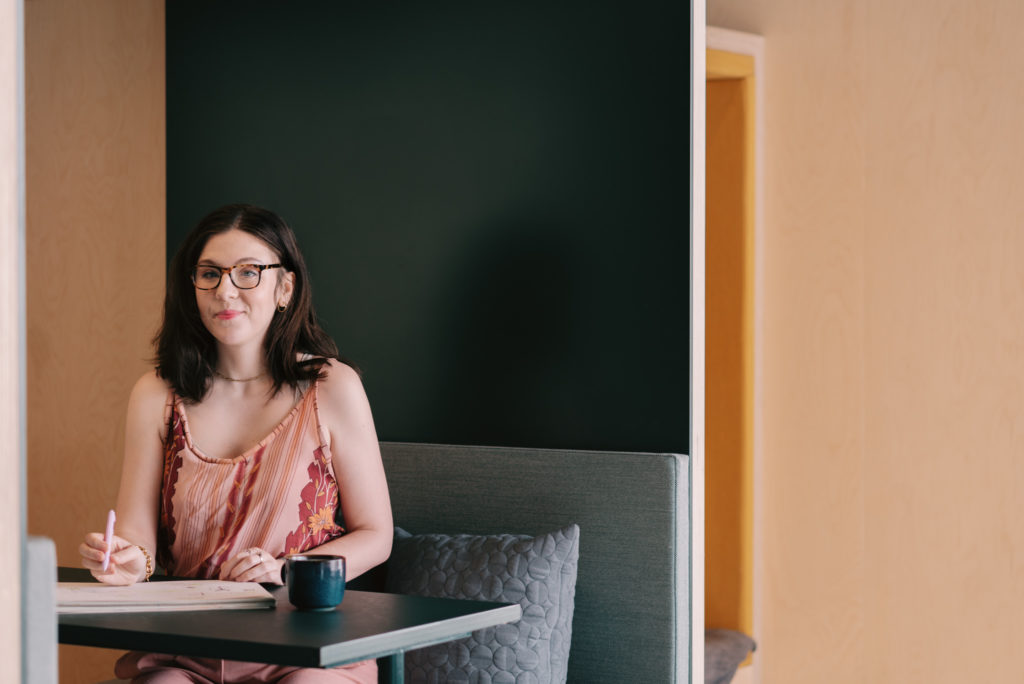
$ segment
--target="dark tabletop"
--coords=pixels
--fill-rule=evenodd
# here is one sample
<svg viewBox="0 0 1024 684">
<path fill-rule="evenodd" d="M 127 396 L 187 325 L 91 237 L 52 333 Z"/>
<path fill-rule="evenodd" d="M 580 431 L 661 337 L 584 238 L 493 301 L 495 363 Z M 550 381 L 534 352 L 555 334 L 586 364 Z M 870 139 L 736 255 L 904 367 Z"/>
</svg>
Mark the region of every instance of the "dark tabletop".
<svg viewBox="0 0 1024 684">
<path fill-rule="evenodd" d="M 60 643 L 309 667 L 329 667 L 360 660 L 385 656 L 463 637 L 476 630 L 517 620 L 522 615 L 519 605 L 346 590 L 342 604 L 330 612 L 308 612 L 295 610 L 288 601 L 285 587 L 268 587 L 277 600 L 276 609 L 138 613 L 60 614 L 58 618 Z M 89 572 L 81 569 L 58 568 L 59 581 L 90 581 Z"/>
</svg>

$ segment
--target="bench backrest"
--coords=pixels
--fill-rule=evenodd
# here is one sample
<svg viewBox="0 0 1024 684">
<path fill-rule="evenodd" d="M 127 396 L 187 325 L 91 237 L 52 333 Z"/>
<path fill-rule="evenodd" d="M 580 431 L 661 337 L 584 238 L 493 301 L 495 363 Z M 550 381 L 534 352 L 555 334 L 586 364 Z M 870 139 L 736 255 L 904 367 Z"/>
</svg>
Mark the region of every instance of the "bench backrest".
<svg viewBox="0 0 1024 684">
<path fill-rule="evenodd" d="M 542 534 L 576 522 L 580 528 L 580 552 L 568 676 L 569 681 L 590 684 L 605 682 L 687 682 L 690 668 L 690 459 L 683 455 L 436 445 L 386 442 L 381 444 L 396 524 L 413 533 Z"/>
</svg>

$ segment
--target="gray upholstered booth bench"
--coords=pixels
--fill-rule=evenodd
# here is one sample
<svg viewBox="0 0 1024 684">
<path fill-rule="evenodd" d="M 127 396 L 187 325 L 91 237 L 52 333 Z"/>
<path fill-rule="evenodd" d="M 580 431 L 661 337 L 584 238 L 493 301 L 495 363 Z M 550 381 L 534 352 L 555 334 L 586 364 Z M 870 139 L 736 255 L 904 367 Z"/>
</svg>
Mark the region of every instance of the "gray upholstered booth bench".
<svg viewBox="0 0 1024 684">
<path fill-rule="evenodd" d="M 567 681 L 589 684 L 633 682 L 664 683 L 692 681 L 690 504 L 692 472 L 690 457 L 670 454 L 596 452 L 393 443 L 381 443 L 396 525 L 415 535 L 542 535 L 575 524 L 579 526 L 578 559 Z M 377 574 L 365 580 L 363 586 L 383 583 L 395 585 Z M 439 651 L 440 659 L 460 656 Z M 401 551 L 397 543 L 392 562 Z M 443 586 L 445 577 L 433 578 Z M 412 673 L 406 681 L 418 680 Z"/>
</svg>

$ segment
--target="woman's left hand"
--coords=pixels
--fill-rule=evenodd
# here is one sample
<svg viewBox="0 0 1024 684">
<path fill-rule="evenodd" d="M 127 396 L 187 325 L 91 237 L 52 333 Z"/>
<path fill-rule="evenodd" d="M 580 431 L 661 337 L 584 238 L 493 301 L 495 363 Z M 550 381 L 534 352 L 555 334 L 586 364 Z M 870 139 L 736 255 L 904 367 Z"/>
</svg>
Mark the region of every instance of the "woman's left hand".
<svg viewBox="0 0 1024 684">
<path fill-rule="evenodd" d="M 248 581 L 281 585 L 281 566 L 283 562 L 268 552 L 258 547 L 251 547 L 242 551 L 225 562 L 221 567 L 218 579 L 243 582 Z"/>
</svg>

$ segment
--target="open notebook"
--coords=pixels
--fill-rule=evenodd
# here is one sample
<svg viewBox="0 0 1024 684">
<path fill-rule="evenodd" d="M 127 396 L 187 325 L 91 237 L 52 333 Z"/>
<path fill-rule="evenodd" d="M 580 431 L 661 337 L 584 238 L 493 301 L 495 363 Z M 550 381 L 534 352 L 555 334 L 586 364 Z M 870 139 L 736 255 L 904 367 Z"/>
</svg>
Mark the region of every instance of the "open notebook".
<svg viewBox="0 0 1024 684">
<path fill-rule="evenodd" d="M 259 583 L 210 580 L 177 580 L 138 583 L 127 586 L 112 586 L 94 582 L 57 582 L 57 613 L 161 612 L 170 611 L 194 611 L 273 608 L 276 604 L 275 598 Z"/>
</svg>

